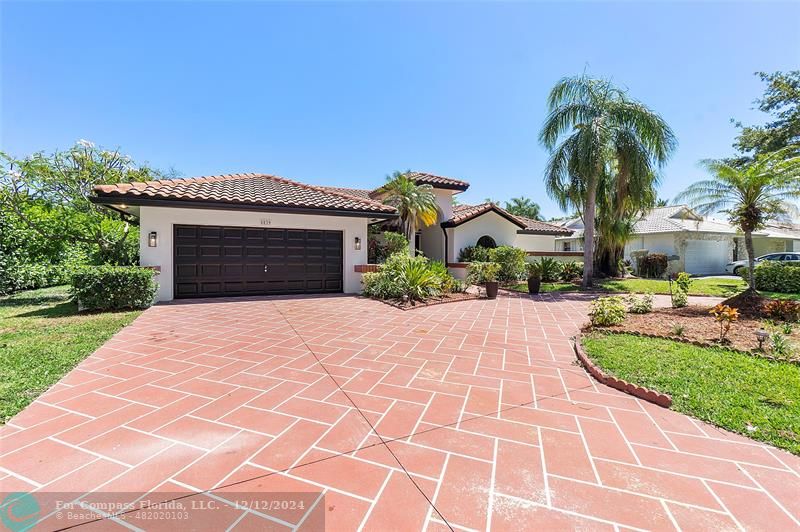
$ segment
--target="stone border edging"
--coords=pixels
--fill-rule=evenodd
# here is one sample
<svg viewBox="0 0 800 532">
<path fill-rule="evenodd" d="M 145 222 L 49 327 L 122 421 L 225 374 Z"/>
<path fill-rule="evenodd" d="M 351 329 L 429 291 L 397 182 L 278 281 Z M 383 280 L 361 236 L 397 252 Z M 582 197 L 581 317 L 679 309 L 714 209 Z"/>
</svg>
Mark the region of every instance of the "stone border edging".
<svg viewBox="0 0 800 532">
<path fill-rule="evenodd" d="M 405 306 L 401 303 L 397 303 L 396 300 L 385 300 L 363 296 L 368 298 L 382 303 L 399 310 L 404 311 L 410 311 L 431 306 L 454 303 L 482 299 L 487 299 L 476 294 L 471 297 L 456 298 L 440 300 L 435 300 L 427 302 L 417 302 L 417 304 Z"/>
<path fill-rule="evenodd" d="M 607 374 L 600 367 L 593 363 L 583 350 L 581 342 L 582 337 L 579 333 L 575 338 L 574 345 L 574 350 L 579 361 L 592 376 L 600 383 L 665 408 L 669 408 L 672 404 L 672 397 L 667 394 L 662 394 L 646 388 L 630 383 Z"/>
</svg>

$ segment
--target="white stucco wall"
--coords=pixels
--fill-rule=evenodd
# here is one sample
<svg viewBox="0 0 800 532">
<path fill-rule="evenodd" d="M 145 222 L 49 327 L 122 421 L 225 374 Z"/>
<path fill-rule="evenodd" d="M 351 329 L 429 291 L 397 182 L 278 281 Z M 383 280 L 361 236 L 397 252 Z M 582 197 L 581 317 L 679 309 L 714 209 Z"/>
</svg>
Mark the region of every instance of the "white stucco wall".
<svg viewBox="0 0 800 532">
<path fill-rule="evenodd" d="M 159 266 L 162 273 L 158 276 L 159 288 L 157 297 L 158 301 L 168 301 L 173 299 L 173 224 L 179 224 L 247 227 L 338 230 L 343 232 L 344 260 L 344 293 L 357 293 L 361 291 L 361 274 L 354 271 L 355 264 L 367 264 L 367 218 L 280 213 L 192 209 L 165 207 L 140 207 L 140 263 L 144 266 Z M 155 231 L 158 235 L 158 247 L 149 247 L 147 241 L 149 233 Z M 354 250 L 354 240 L 358 236 L 362 244 L 360 250 Z"/>
<path fill-rule="evenodd" d="M 498 245 L 514 245 L 519 227 L 494 212 L 488 212 L 454 228 L 448 230 L 449 237 L 448 242 L 449 248 L 448 257 L 451 262 L 456 261 L 460 250 L 467 246 L 474 246 L 481 236 L 488 235 L 492 237 Z"/>
<path fill-rule="evenodd" d="M 526 251 L 555 251 L 555 235 L 539 235 L 517 234 L 513 245 Z"/>
</svg>

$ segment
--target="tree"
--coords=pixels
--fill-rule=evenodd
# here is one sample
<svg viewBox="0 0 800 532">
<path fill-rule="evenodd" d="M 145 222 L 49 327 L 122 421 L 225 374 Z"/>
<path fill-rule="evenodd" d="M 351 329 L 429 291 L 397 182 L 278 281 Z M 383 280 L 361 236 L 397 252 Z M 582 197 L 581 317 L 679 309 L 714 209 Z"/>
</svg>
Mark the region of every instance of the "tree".
<svg viewBox="0 0 800 532">
<path fill-rule="evenodd" d="M 667 198 L 658 198 L 655 205 L 657 207 L 665 207 L 669 205 L 669 199 Z"/>
<path fill-rule="evenodd" d="M 0 200 L 7 211 L 30 229 L 46 239 L 89 246 L 98 263 L 126 264 L 137 261 L 138 243 L 130 238 L 131 226 L 126 217 L 90 202 L 89 198 L 95 185 L 146 180 L 165 177 L 160 173 L 145 166 L 136 166 L 130 157 L 120 154 L 119 150 L 111 151 L 102 149 L 87 141 L 80 141 L 67 151 L 57 151 L 50 155 L 39 152 L 23 159 L 16 159 L 4 153 L 0 153 L 2 172 L 0 176 Z M 30 205 L 36 205 L 45 210 L 48 216 L 34 216 Z"/>
<path fill-rule="evenodd" d="M 735 160 L 738 164 L 743 164 L 757 155 L 778 151 L 792 145 L 800 144 L 800 71 L 792 71 L 784 73 L 779 71 L 771 74 L 760 72 L 755 73 L 762 81 L 767 83 L 767 87 L 762 98 L 754 102 L 759 110 L 769 114 L 775 119 L 762 126 L 743 126 L 740 122 L 736 122 L 737 127 L 742 128 L 733 146 L 745 156 Z"/>
<path fill-rule="evenodd" d="M 438 215 L 438 205 L 431 185 L 424 184 L 418 185 L 404 173 L 394 172 L 391 176 L 387 176 L 387 183 L 381 188 L 381 192 L 384 196 L 384 203 L 395 207 L 399 212 L 402 232 L 410 242 L 414 241 L 413 237 L 416 230 L 423 226 L 428 226 L 436 222 Z"/>
<path fill-rule="evenodd" d="M 754 254 L 752 233 L 763 228 L 768 221 L 784 219 L 797 214 L 798 208 L 792 203 L 800 199 L 800 158 L 797 154 L 799 145 L 769 153 L 756 155 L 753 161 L 742 165 L 720 160 L 705 160 L 700 163 L 713 178 L 694 183 L 678 196 L 679 201 L 687 201 L 703 215 L 719 212 L 727 214 L 731 223 L 743 232 L 748 256 L 748 283 L 751 291 L 755 291 L 754 272 Z"/>
<path fill-rule="evenodd" d="M 549 195 L 555 199 L 563 210 L 575 208 L 581 211 L 584 224 L 584 275 L 582 285 L 585 289 L 592 284 L 598 187 L 605 183 L 611 185 L 619 200 L 617 204 L 621 209 L 629 198 L 642 192 L 650 198 L 651 192 L 646 183 L 652 188 L 658 176 L 657 169 L 665 163 L 675 148 L 676 140 L 670 128 L 660 116 L 607 80 L 590 78 L 583 75 L 560 80 L 551 90 L 548 101 L 549 113 L 540 133 L 540 142 L 552 152 L 545 170 L 545 183 Z"/>
<path fill-rule="evenodd" d="M 519 197 L 517 198 L 513 198 L 509 201 L 505 203 L 505 210 L 512 214 L 535 220 L 540 220 L 541 213 L 540 212 L 540 206 L 529 198 L 523 197 Z"/>
</svg>

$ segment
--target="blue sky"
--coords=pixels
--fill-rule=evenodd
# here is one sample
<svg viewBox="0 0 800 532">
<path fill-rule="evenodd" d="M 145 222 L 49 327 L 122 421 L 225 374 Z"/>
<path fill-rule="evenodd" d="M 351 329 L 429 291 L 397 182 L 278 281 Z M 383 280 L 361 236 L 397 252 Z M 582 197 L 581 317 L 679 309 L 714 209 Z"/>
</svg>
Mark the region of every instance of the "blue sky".
<svg viewBox="0 0 800 532">
<path fill-rule="evenodd" d="M 560 213 L 543 188 L 542 175 L 547 155 L 536 139 L 544 117 L 546 94 L 557 78 L 587 72 L 613 79 L 666 118 L 681 143 L 664 173 L 661 195 L 669 198 L 703 175 L 696 165 L 700 158 L 729 156 L 736 131 L 729 119 L 761 123 L 766 117 L 750 108 L 764 88 L 752 72 L 793 69 L 800 65 L 800 3 L 604 3 L 405 3 L 17 2 L 0 2 L 2 41 L 1 148 L 15 155 L 67 147 L 80 138 L 116 148 L 160 168 L 173 167 L 185 176 L 251 171 L 272 173 L 315 184 L 373 187 L 394 170 L 415 169 L 469 180 L 473 186 L 462 197 L 463 203 L 525 195 L 539 202 L 548 217 Z"/>
</svg>

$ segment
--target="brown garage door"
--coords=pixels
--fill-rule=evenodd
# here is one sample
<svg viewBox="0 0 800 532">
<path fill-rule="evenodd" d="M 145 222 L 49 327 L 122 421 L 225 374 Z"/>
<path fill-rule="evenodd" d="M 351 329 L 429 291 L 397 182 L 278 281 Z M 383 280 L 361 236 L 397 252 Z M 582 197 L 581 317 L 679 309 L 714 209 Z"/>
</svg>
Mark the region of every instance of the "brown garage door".
<svg viewBox="0 0 800 532">
<path fill-rule="evenodd" d="M 307 293 L 334 293 L 343 291 L 343 236 L 341 231 L 310 230 L 182 225 L 174 225 L 174 289 L 176 298 Z"/>
</svg>

